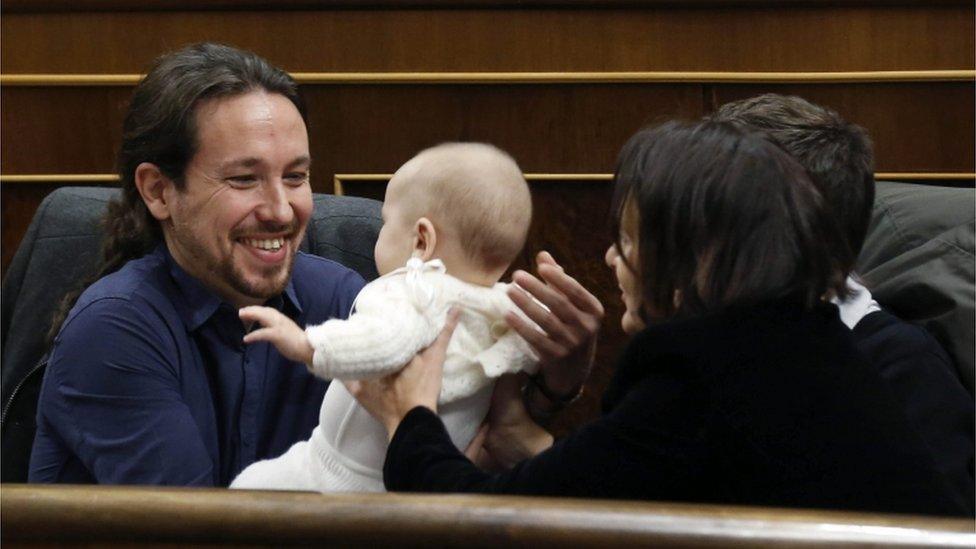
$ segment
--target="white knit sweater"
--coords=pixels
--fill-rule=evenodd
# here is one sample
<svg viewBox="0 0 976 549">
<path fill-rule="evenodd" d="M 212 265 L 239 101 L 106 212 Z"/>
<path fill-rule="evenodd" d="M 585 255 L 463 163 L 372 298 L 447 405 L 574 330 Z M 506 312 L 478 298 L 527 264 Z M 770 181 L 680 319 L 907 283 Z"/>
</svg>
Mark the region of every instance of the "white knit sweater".
<svg viewBox="0 0 976 549">
<path fill-rule="evenodd" d="M 490 288 L 472 285 L 447 275 L 441 261 L 422 262 L 413 259 L 407 266 L 368 284 L 358 295 L 352 316 L 346 320 L 332 320 L 305 330 L 315 350 L 311 370 L 317 376 L 332 379 L 358 379 L 395 372 L 438 336 L 451 305 L 461 310 L 458 324 L 447 350 L 438 411 L 455 445 L 463 449 L 470 443 L 489 408 L 494 379 L 505 373 L 523 370 L 533 373 L 538 364 L 530 346 L 504 323 L 506 311 L 521 312 L 506 295 L 507 284 L 497 284 Z M 250 465 L 233 481 L 231 488 L 308 490 L 325 492 L 346 491 L 383 491 L 382 470 L 387 444 L 385 429 L 349 394 L 342 383 L 331 383 L 320 410 L 320 422 L 309 441 L 297 443 L 282 456 Z"/>
<path fill-rule="evenodd" d="M 448 348 L 439 403 L 444 404 L 473 394 L 503 374 L 534 368 L 535 360 L 531 347 L 507 325 L 503 316 L 509 311 L 521 312 L 506 295 L 507 284 L 497 283 L 491 288 L 469 284 L 447 274 L 440 259 L 425 263 L 413 258 L 406 266 L 376 280 L 365 287 L 357 297 L 352 315 L 346 320 L 335 319 L 306 329 L 306 333 L 314 349 L 312 373 L 321 378 L 349 380 L 382 376 L 394 372 L 409 362 L 414 355 L 432 343 L 443 327 L 448 310 L 454 305 L 460 309 L 459 322 Z"/>
</svg>

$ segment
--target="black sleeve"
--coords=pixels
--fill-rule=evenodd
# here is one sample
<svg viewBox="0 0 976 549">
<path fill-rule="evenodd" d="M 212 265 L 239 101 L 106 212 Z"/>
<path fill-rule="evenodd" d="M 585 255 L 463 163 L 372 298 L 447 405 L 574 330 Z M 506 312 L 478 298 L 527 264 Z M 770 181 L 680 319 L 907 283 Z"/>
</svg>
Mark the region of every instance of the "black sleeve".
<svg viewBox="0 0 976 549">
<path fill-rule="evenodd" d="M 956 375 L 950 359 L 932 336 L 920 327 L 904 322 L 884 311 L 869 314 L 854 327 L 854 334 L 858 348 L 878 370 L 902 405 L 908 419 L 928 447 L 940 472 L 972 509 L 974 489 L 974 442 L 973 425 L 976 412 L 972 399 Z"/>
<path fill-rule="evenodd" d="M 694 402 L 680 386 L 645 379 L 644 390 L 635 390 L 611 413 L 583 427 L 532 459 L 521 462 L 509 471 L 498 474 L 489 474 L 479 469 L 453 446 L 440 419 L 429 408 L 417 407 L 407 414 L 397 430 L 389 447 L 384 468 L 384 479 L 388 491 L 465 492 L 615 498 L 689 499 L 706 486 L 706 455 L 702 423 Z"/>
</svg>

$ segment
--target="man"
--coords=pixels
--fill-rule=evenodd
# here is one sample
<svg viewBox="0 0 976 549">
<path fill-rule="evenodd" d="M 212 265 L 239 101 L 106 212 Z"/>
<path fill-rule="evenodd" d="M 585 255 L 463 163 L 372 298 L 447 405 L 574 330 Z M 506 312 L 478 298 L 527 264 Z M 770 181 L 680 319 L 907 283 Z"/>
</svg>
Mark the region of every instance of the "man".
<svg viewBox="0 0 976 549">
<path fill-rule="evenodd" d="M 974 407 L 971 399 L 955 373 L 951 360 L 930 334 L 920 327 L 902 321 L 882 309 L 872 298 L 870 291 L 859 282 L 853 269 L 866 237 L 874 200 L 873 155 L 871 143 L 864 129 L 846 122 L 836 113 L 800 98 L 769 94 L 722 105 L 711 118 L 766 133 L 796 158 L 807 170 L 831 209 L 846 238 L 847 248 L 836 253 L 848 273 L 848 296 L 832 300 L 839 306 L 841 319 L 853 332 L 856 344 L 864 357 L 877 367 L 902 402 L 907 416 L 929 447 L 937 466 L 971 510 L 973 505 Z"/>
<path fill-rule="evenodd" d="M 244 328 L 237 316 L 238 307 L 266 302 L 303 324 L 346 314 L 363 282 L 357 274 L 334 263 L 297 252 L 313 205 L 308 176 L 310 158 L 302 104 L 292 78 L 253 54 L 206 43 L 162 57 L 136 89 L 126 117 L 118 163 L 123 197 L 109 207 L 103 277 L 81 295 L 56 337 L 38 404 L 38 425 L 28 478 L 35 482 L 81 482 L 190 485 L 226 485 L 240 469 L 255 460 L 281 452 L 316 425 L 317 409 L 325 386 L 265 346 L 242 347 Z"/>
<path fill-rule="evenodd" d="M 267 344 L 242 345 L 245 327 L 238 318 L 238 308 L 258 304 L 274 307 L 302 326 L 347 315 L 364 282 L 356 273 L 332 262 L 298 252 L 313 205 L 308 178 L 310 158 L 304 111 L 293 79 L 254 54 L 219 45 L 201 43 L 162 57 L 135 90 L 125 119 L 118 164 L 123 196 L 110 206 L 106 221 L 108 232 L 100 278 L 82 294 L 58 327 L 38 405 L 38 424 L 28 478 L 33 482 L 194 485 L 225 486 L 251 462 L 280 455 L 293 443 L 307 438 L 316 423 L 325 386 L 300 365 L 286 360 Z M 563 329 L 560 339 L 534 333 L 549 354 L 542 353 L 551 390 L 559 395 L 588 373 L 587 354 L 600 319 L 589 317 L 586 331 Z M 568 279 L 553 262 L 540 269 L 543 281 L 525 273 L 527 290 L 547 305 L 554 302 L 550 279 Z M 551 333 L 583 315 L 576 307 L 550 314 L 542 309 L 528 311 Z"/>
</svg>

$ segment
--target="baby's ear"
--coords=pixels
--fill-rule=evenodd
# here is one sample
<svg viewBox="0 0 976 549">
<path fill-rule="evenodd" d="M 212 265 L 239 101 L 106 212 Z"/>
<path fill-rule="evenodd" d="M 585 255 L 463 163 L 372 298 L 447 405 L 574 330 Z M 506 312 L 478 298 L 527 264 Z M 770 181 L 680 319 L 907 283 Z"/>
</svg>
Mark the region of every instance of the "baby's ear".
<svg viewBox="0 0 976 549">
<path fill-rule="evenodd" d="M 437 243 L 437 237 L 436 230 L 432 222 L 427 217 L 422 217 L 416 222 L 415 229 L 415 237 L 413 255 L 426 262 L 433 257 Z"/>
</svg>

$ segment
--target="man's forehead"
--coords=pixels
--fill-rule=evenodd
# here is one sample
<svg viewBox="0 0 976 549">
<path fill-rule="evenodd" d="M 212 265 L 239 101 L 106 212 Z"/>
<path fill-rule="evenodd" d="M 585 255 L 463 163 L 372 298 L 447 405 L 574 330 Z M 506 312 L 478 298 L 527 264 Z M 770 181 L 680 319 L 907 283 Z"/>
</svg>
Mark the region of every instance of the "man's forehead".
<svg viewBox="0 0 976 549">
<path fill-rule="evenodd" d="M 254 91 L 243 94 L 207 99 L 196 105 L 194 116 L 198 133 L 209 133 L 215 130 L 233 132 L 243 128 L 258 128 L 274 125 L 282 126 L 286 129 L 296 129 L 299 125 L 304 131 L 304 121 L 294 104 L 283 95 L 261 91 Z"/>
<path fill-rule="evenodd" d="M 244 156 L 246 157 L 235 158 L 225 161 L 220 164 L 220 169 L 247 168 L 259 167 L 267 161 L 262 158 L 254 156 Z M 302 154 L 297 156 L 287 163 L 289 167 L 302 167 L 310 165 L 311 160 L 308 154 Z"/>
<path fill-rule="evenodd" d="M 208 99 L 200 103 L 195 109 L 197 155 L 207 156 L 207 163 L 213 166 L 215 162 L 222 167 L 253 167 L 264 162 L 284 163 L 295 165 L 309 162 L 308 136 L 304 121 L 294 104 L 282 95 L 261 90 L 233 96 Z"/>
</svg>

